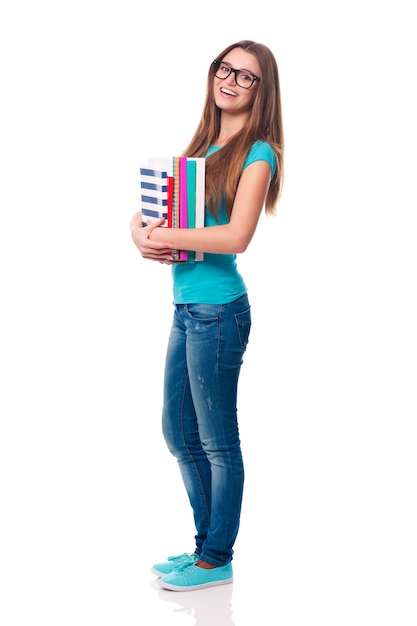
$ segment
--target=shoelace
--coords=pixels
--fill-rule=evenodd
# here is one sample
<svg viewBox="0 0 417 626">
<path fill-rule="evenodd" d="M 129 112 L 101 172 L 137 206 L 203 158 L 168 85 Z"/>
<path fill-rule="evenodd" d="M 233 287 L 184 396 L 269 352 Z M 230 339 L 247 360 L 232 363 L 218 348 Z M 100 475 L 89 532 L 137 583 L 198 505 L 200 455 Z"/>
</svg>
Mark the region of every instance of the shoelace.
<svg viewBox="0 0 417 626">
<path fill-rule="evenodd" d="M 168 557 L 168 561 L 174 561 L 173 566 L 174 571 L 181 571 L 190 565 L 194 564 L 198 559 L 198 557 L 194 555 L 190 555 L 186 553 L 180 555 Z"/>
</svg>

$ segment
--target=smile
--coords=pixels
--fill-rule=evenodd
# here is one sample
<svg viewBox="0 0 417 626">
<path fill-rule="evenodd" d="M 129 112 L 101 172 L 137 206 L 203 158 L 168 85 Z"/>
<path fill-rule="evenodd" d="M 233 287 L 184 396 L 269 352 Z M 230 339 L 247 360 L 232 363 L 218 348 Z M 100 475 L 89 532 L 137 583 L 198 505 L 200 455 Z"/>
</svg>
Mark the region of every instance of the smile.
<svg viewBox="0 0 417 626">
<path fill-rule="evenodd" d="M 238 94 L 223 87 L 219 90 L 223 93 L 227 95 L 234 96 L 236 97 Z"/>
</svg>

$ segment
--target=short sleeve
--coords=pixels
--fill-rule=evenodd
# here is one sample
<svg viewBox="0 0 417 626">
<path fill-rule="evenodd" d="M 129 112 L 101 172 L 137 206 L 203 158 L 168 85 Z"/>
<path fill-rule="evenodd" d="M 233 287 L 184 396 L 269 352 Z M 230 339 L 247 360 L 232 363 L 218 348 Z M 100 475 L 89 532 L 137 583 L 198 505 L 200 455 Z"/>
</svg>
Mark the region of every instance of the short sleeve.
<svg viewBox="0 0 417 626">
<path fill-rule="evenodd" d="M 266 142 L 262 141 L 256 141 L 252 146 L 248 155 L 244 163 L 244 169 L 254 162 L 261 160 L 266 161 L 270 165 L 271 171 L 271 178 L 274 176 L 276 168 L 276 156 L 274 151 L 270 144 Z"/>
</svg>

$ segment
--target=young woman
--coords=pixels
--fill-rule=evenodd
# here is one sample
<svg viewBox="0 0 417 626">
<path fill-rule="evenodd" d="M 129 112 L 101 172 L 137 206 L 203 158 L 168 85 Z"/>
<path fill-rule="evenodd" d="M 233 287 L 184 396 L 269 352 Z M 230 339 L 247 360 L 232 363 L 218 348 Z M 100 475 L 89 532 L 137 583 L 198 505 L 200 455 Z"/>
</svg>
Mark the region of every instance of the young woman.
<svg viewBox="0 0 417 626">
<path fill-rule="evenodd" d="M 237 268 L 236 255 L 246 250 L 254 234 L 263 208 L 270 214 L 274 213 L 282 191 L 284 147 L 278 67 L 274 56 L 265 45 L 245 40 L 231 45 L 218 55 L 209 68 L 206 99 L 200 123 L 184 155 L 191 157 L 206 157 L 206 212 L 204 228 L 180 229 L 162 227 L 163 219 L 143 227 L 141 212 L 136 213 L 131 221 L 132 238 L 143 258 L 172 265 L 174 304 L 173 322 L 166 355 L 162 425 L 167 446 L 178 461 L 193 512 L 196 530 L 194 550 L 153 566 L 152 571 L 159 577 L 161 587 L 179 591 L 229 583 L 233 580 L 232 564 L 233 548 L 239 528 L 244 478 L 244 473 L 237 416 L 237 391 L 239 374 L 251 327 L 250 305 L 244 281 Z M 192 264 L 172 263 L 172 252 L 178 248 L 204 252 L 204 260 Z"/>
</svg>

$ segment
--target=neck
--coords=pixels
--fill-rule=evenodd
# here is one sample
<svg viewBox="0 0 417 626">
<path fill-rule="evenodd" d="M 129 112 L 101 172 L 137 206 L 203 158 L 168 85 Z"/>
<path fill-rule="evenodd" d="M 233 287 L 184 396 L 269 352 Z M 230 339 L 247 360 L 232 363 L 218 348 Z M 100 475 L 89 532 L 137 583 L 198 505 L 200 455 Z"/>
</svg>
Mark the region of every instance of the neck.
<svg viewBox="0 0 417 626">
<path fill-rule="evenodd" d="M 220 131 L 216 143 L 216 145 L 224 146 L 226 143 L 244 127 L 249 117 L 248 113 L 237 116 L 225 114 L 224 111 L 222 114 Z"/>
</svg>

